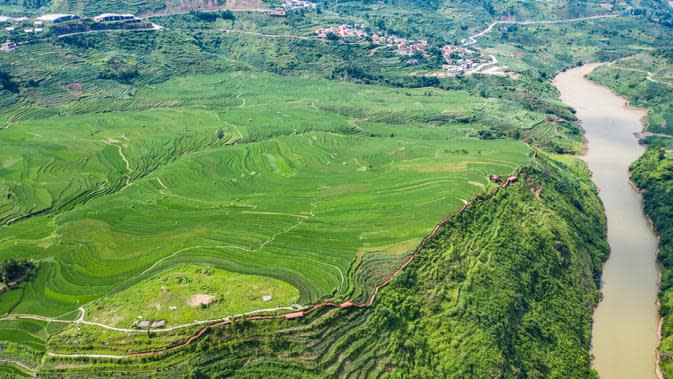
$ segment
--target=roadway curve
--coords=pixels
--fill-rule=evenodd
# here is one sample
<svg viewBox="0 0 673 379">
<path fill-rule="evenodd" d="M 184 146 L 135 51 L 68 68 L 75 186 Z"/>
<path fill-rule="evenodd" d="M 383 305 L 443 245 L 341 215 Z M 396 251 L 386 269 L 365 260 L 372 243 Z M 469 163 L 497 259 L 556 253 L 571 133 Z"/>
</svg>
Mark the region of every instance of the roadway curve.
<svg viewBox="0 0 673 379">
<path fill-rule="evenodd" d="M 606 18 L 614 18 L 619 16 L 619 14 L 609 14 L 607 15 L 603 15 L 584 17 L 570 19 L 558 20 L 538 20 L 516 21 L 508 21 L 504 20 L 496 21 L 492 22 L 487 28 L 480 32 L 471 36 L 464 40 L 463 45 L 465 46 L 469 46 L 477 43 L 477 38 L 489 33 L 496 25 L 501 24 L 515 24 L 524 25 L 547 24 L 556 24 L 576 22 L 583 21 Z"/>
</svg>

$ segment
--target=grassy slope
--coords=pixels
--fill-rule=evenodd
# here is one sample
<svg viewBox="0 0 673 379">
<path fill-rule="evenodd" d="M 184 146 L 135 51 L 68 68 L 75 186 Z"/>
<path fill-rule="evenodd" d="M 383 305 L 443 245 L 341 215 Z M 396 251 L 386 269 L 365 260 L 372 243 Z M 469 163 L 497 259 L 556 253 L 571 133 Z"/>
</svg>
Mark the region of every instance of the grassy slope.
<svg viewBox="0 0 673 379">
<path fill-rule="evenodd" d="M 164 320 L 170 325 L 175 325 L 189 323 L 195 320 L 204 320 L 220 318 L 224 315 L 234 315 L 261 309 L 284 307 L 295 303 L 300 299 L 298 290 L 285 282 L 267 277 L 252 275 L 244 275 L 203 266 L 183 265 L 166 270 L 132 287 L 108 297 L 103 298 L 87 306 L 89 320 L 128 329 L 140 317 L 146 320 Z M 198 295 L 202 295 L 203 304 L 199 305 Z M 271 299 L 265 301 L 263 296 L 271 296 Z"/>
<path fill-rule="evenodd" d="M 673 150 L 669 141 L 668 147 L 664 144 L 658 144 L 649 148 L 643 156 L 632 165 L 632 179 L 643 192 L 645 211 L 651 220 L 660 239 L 659 248 L 659 260 L 662 264 L 663 270 L 659 297 L 661 304 L 660 312 L 663 317 L 662 341 L 659 350 L 662 361 L 660 366 L 666 378 L 673 376 L 673 320 L 670 316 L 673 309 L 673 195 Z"/>
<path fill-rule="evenodd" d="M 464 212 L 450 221 L 391 286 L 383 290 L 373 307 L 361 310 L 331 310 L 296 321 L 244 322 L 218 330 L 194 346 L 156 361 L 129 361 L 121 366 L 114 362 L 77 362 L 81 371 L 94 369 L 119 371 L 154 370 L 168 364 L 172 373 L 247 377 L 270 376 L 303 377 L 332 377 L 341 376 L 374 377 L 591 377 L 588 347 L 592 311 L 599 295 L 597 287 L 600 263 L 608 251 L 604 236 L 605 222 L 600 203 L 582 165 L 574 161 L 569 168 L 542 157 L 533 168 L 525 169 L 517 183 L 493 196 L 482 196 Z M 51 359 L 46 369 L 59 371 L 57 364 L 67 361 Z M 534 193 L 541 185 L 540 198 Z"/>
<path fill-rule="evenodd" d="M 137 86 L 132 100 L 89 98 L 43 108 L 63 114 L 59 118 L 32 105 L 2 133 L 2 217 L 7 225 L 0 230 L 0 256 L 35 258 L 41 263 L 35 280 L 0 298 L 3 311 L 73 317 L 77 306 L 132 286 L 152 274 L 180 264 L 198 262 L 237 272 L 270 276 L 288 282 L 300 290 L 302 305 L 327 296 L 361 297 L 395 267 L 436 222 L 489 184 L 489 174 L 507 175 L 527 159 L 528 148 L 521 142 L 503 139 L 485 141 L 466 136 L 484 126 L 459 121 L 478 107 L 493 106 L 497 103 L 462 92 L 430 89 L 393 89 L 257 73 L 231 73 L 178 78 L 152 86 Z"/>
<path fill-rule="evenodd" d="M 617 61 L 613 64 L 599 67 L 591 74 L 590 79 L 610 87 L 623 96 L 629 99 L 631 103 L 635 106 L 648 108 L 647 123 L 647 130 L 651 132 L 673 135 L 673 61 L 648 54 L 638 54 Z M 648 72 L 653 74 L 648 80 Z"/>
</svg>

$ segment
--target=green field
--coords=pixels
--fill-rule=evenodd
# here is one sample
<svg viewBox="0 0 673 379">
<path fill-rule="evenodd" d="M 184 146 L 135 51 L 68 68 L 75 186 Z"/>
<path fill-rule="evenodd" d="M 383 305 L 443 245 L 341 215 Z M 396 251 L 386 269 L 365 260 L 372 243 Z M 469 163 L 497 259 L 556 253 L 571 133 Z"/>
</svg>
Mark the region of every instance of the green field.
<svg viewBox="0 0 673 379">
<path fill-rule="evenodd" d="M 0 14 L 29 16 L 52 12 L 74 12 L 85 16 L 105 12 L 149 13 L 162 30 L 99 32 L 56 37 L 56 27 L 37 33 L 24 32 L 33 20 L 0 31 L 0 38 L 19 41 L 19 50 L 0 54 L 0 259 L 32 259 L 38 268 L 17 286 L 0 295 L 0 377 L 37 373 L 44 376 L 308 377 L 592 377 L 589 354 L 591 314 L 598 298 L 600 268 L 606 254 L 605 219 L 585 165 L 569 155 L 583 151 L 583 135 L 573 110 L 560 102 L 550 79 L 560 71 L 583 62 L 620 60 L 595 72 L 620 92 L 644 96 L 652 131 L 665 132 L 670 125 L 667 93 L 647 76 L 670 82 L 670 67 L 657 48 L 671 43 L 667 3 L 645 0 L 610 5 L 601 1 L 573 2 L 405 0 L 389 3 L 319 1 L 319 9 L 294 10 L 279 18 L 263 12 L 205 12 L 189 10 L 223 5 L 225 0 L 99 0 L 14 0 L 0 5 Z M 444 61 L 440 49 L 480 31 L 501 17 L 519 20 L 563 19 L 626 11 L 618 18 L 558 24 L 498 25 L 477 41 L 486 56 L 494 53 L 508 75 L 437 75 Z M 428 41 L 427 54 L 396 55 L 394 45 L 376 52 L 366 39 L 316 39 L 315 28 L 345 23 L 375 32 Z M 276 314 L 325 302 L 363 301 L 414 252 L 416 258 L 366 307 L 323 307 L 294 319 L 251 320 L 241 314 Z M 514 172 L 520 176 L 505 189 L 497 192 L 492 176 L 507 177 Z M 419 246 L 441 219 L 469 203 L 465 209 Z M 135 321 L 166 321 L 164 326 L 133 329 Z M 159 354 L 135 355 L 172 346 L 180 348 Z M 226 317 L 225 325 L 202 328 Z M 670 302 L 662 295 L 663 313 Z"/>
<path fill-rule="evenodd" d="M 258 73 L 228 73 L 177 78 L 157 85 L 138 87 L 132 101 L 93 98 L 49 108 L 62 116 L 53 116 L 35 106 L 15 110 L 12 125 L 3 132 L 0 217 L 6 225 L 0 231 L 0 258 L 29 258 L 39 261 L 36 279 L 0 298 L 1 307 L 9 312 L 75 319 L 78 307 L 92 302 L 85 319 L 127 327 L 137 316 L 166 318 L 167 327 L 196 319 L 221 317 L 270 306 L 223 281 L 212 291 L 232 301 L 177 316 L 166 311 L 150 312 L 145 300 L 157 292 L 158 283 L 187 263 L 248 275 L 251 284 L 276 283 L 285 295 L 274 296 L 273 306 L 308 305 L 323 298 L 362 298 L 403 260 L 440 219 L 492 184 L 489 175 L 508 175 L 527 160 L 528 148 L 523 142 L 507 139 L 482 140 L 473 136 L 483 123 L 466 124 L 461 120 L 479 109 L 497 106 L 492 100 L 471 96 L 465 92 L 428 89 L 392 89 Z M 143 298 L 143 303 L 121 308 L 121 300 Z"/>
<path fill-rule="evenodd" d="M 241 321 L 225 327 L 216 328 L 196 342 L 176 352 L 151 359 L 102 360 L 77 360 L 48 357 L 43 367 L 44 374 L 116 372 L 141 375 L 146 372 L 159 376 L 293 377 L 515 377 L 523 370 L 532 377 L 593 377 L 588 350 L 592 311 L 599 297 L 598 286 L 601 263 L 608 251 L 604 237 L 605 221 L 600 203 L 585 166 L 577 160 L 565 158 L 565 165 L 539 155 L 530 167 L 523 168 L 517 182 L 494 194 L 482 195 L 463 212 L 453 218 L 424 246 L 415 259 L 391 285 L 383 289 L 373 306 L 360 309 L 323 309 L 296 320 Z M 60 351 L 125 351 L 152 340 L 142 335 L 109 342 L 91 331 L 83 337 L 57 338 L 51 345 Z"/>
<path fill-rule="evenodd" d="M 203 266 L 178 266 L 160 273 L 112 296 L 94 302 L 87 307 L 89 320 L 117 327 L 130 328 L 136 320 L 165 320 L 168 325 L 178 325 L 191 323 L 197 320 L 206 320 L 241 314 L 251 311 L 289 306 L 298 300 L 299 294 L 297 290 L 285 282 L 267 277 L 237 274 Z"/>
</svg>

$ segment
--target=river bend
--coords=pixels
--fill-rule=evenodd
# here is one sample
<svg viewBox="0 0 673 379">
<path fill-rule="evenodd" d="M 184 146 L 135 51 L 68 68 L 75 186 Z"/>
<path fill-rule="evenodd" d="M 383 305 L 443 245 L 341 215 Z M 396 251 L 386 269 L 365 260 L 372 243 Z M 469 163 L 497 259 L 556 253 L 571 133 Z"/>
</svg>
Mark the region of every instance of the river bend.
<svg viewBox="0 0 673 379">
<path fill-rule="evenodd" d="M 656 356 L 658 317 L 656 302 L 658 289 L 657 240 L 651 226 L 643 212 L 641 196 L 630 183 L 628 171 L 629 165 L 643 153 L 644 148 L 639 145 L 634 133 L 642 130 L 641 119 L 645 116 L 645 111 L 628 107 L 625 100 L 607 88 L 596 84 L 585 78 L 598 64 L 589 64 L 569 70 L 558 75 L 554 81 L 564 102 L 574 107 L 586 133 L 588 148 L 584 158 L 591 170 L 607 215 L 607 232 L 611 253 L 603 269 L 601 289 L 603 298 L 595 311 L 592 334 L 592 345 L 593 365 L 602 379 L 623 378 L 655 378 Z"/>
</svg>

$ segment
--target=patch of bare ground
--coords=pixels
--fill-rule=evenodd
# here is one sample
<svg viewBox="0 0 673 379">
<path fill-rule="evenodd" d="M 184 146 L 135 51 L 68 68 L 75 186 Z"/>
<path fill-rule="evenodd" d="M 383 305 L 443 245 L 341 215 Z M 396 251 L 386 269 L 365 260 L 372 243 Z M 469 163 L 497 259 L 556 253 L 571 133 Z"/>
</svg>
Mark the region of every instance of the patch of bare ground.
<svg viewBox="0 0 673 379">
<path fill-rule="evenodd" d="M 68 92 L 68 94 L 74 97 L 81 97 L 84 91 L 84 87 L 82 83 L 69 83 L 64 85 L 64 87 Z"/>
<path fill-rule="evenodd" d="M 215 299 L 215 297 L 211 295 L 203 294 L 196 294 L 192 296 L 191 296 L 189 300 L 188 301 L 188 305 L 191 307 L 207 306 L 211 304 Z"/>
</svg>

